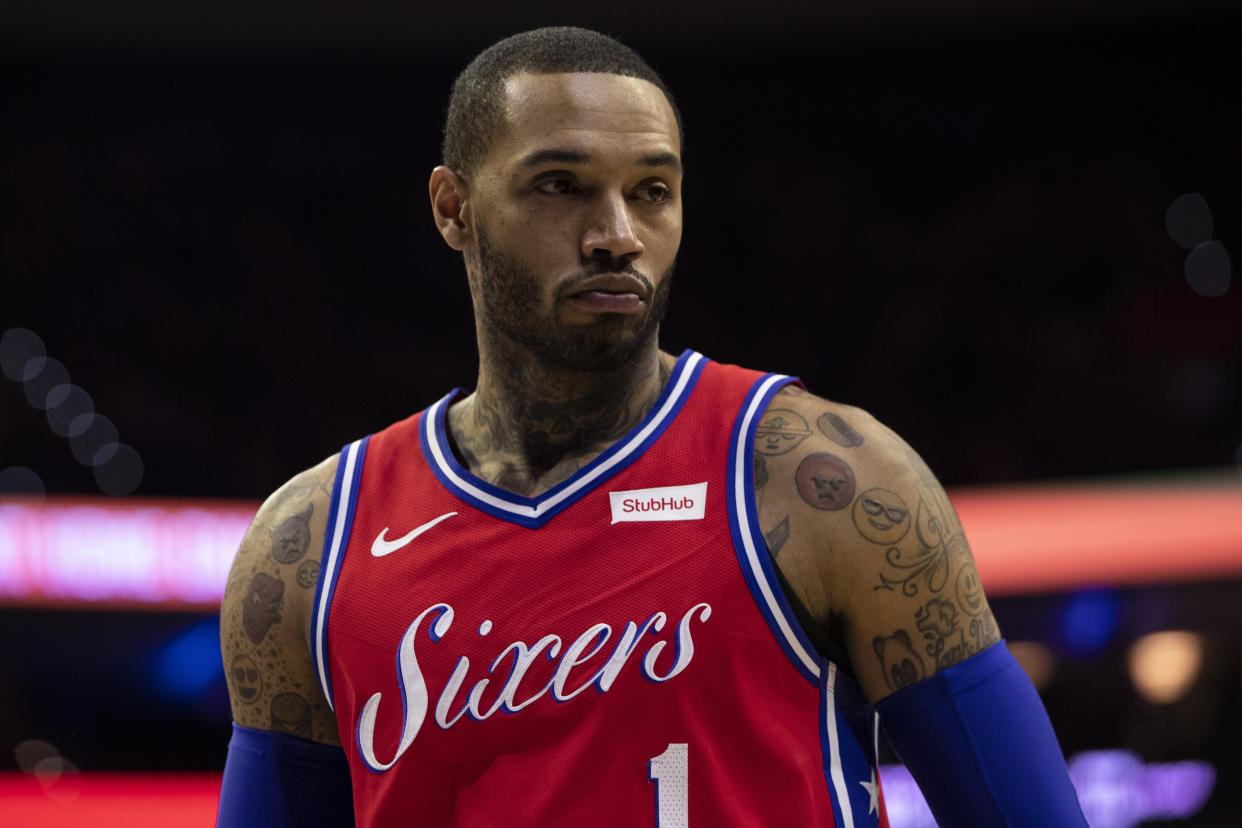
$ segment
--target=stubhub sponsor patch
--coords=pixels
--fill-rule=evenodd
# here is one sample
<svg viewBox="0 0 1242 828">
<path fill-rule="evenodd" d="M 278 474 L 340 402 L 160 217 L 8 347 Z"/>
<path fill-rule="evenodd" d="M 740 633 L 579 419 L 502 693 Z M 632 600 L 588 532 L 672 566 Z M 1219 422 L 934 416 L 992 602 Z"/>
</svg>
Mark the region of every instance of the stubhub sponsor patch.
<svg viewBox="0 0 1242 828">
<path fill-rule="evenodd" d="M 611 523 L 629 522 L 697 520 L 704 518 L 707 481 L 701 483 L 626 491 L 609 492 L 611 511 Z"/>
</svg>

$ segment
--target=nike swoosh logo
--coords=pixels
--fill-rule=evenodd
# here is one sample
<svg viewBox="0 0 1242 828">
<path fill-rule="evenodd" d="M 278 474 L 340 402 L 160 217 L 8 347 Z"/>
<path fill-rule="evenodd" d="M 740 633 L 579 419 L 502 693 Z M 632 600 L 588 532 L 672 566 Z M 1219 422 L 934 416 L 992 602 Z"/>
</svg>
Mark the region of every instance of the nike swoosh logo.
<svg viewBox="0 0 1242 828">
<path fill-rule="evenodd" d="M 450 512 L 439 516 L 415 528 L 405 535 L 395 540 L 389 540 L 385 537 L 390 528 L 385 527 L 376 538 L 372 544 L 371 553 L 374 557 L 383 557 L 404 547 L 425 532 L 445 520 L 458 514 L 457 512 Z"/>
</svg>

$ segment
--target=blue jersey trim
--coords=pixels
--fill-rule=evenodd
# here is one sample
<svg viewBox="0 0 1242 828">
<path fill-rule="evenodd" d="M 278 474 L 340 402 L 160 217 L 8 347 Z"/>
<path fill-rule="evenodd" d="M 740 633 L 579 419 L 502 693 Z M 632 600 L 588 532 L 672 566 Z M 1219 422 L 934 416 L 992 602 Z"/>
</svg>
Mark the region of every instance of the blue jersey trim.
<svg viewBox="0 0 1242 828">
<path fill-rule="evenodd" d="M 444 487 L 464 501 L 493 516 L 527 528 L 538 528 L 637 460 L 662 434 L 675 418 L 688 398 L 708 360 L 697 352 L 687 350 L 680 355 L 663 390 L 644 419 L 613 445 L 569 478 L 540 495 L 532 498 L 514 494 L 480 479 L 461 466 L 452 452 L 447 433 L 447 409 L 459 390 L 455 389 L 428 409 L 423 416 L 419 430 L 421 450 L 432 471 Z"/>
<path fill-rule="evenodd" d="M 753 443 L 758 424 L 771 399 L 780 388 L 797 379 L 777 374 L 765 374 L 752 386 L 735 421 L 730 442 L 727 476 L 729 489 L 728 512 L 735 553 L 753 598 L 786 655 L 808 681 L 815 685 L 820 683 L 820 659 L 795 616 L 779 583 L 759 525 L 754 493 Z"/>
<path fill-rule="evenodd" d="M 875 765 L 858 738 L 859 734 L 846 715 L 851 709 L 850 689 L 842 685 L 849 680 L 841 675 L 836 665 L 821 657 L 820 736 L 824 776 L 830 790 L 835 824 L 841 828 L 876 828 L 883 805 L 878 788 L 878 775 Z M 878 741 L 878 724 L 873 711 L 868 707 L 863 718 L 873 722 L 875 737 Z"/>
<path fill-rule="evenodd" d="M 819 715 L 820 719 L 820 737 L 823 773 L 831 794 L 834 823 L 839 828 L 854 828 L 853 810 L 841 765 L 840 742 L 840 724 L 837 718 L 835 699 L 835 682 L 837 675 L 835 665 L 823 661 L 821 670 Z"/>
<path fill-rule="evenodd" d="M 316 587 L 311 619 L 312 641 L 312 661 L 326 700 L 330 708 L 335 710 L 331 680 L 327 635 L 327 621 L 345 551 L 348 546 L 354 513 L 357 502 L 359 484 L 369 436 L 344 447 L 340 454 L 330 504 L 319 577 Z"/>
</svg>

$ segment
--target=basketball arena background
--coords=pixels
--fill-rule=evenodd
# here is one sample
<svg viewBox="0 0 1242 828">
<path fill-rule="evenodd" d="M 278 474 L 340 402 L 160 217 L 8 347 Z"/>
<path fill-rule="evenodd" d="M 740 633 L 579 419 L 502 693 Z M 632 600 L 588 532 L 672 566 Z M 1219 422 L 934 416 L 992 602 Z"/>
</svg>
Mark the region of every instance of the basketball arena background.
<svg viewBox="0 0 1242 828">
<path fill-rule="evenodd" d="M 73 2 L 0 6 L 0 725 L 0 825 L 211 825 L 230 720 L 214 610 L 233 551 L 259 500 L 295 472 L 474 378 L 475 352 L 465 276 L 431 225 L 425 194 L 448 86 L 467 59 L 502 35 L 535 25 L 577 23 L 615 34 L 647 56 L 676 92 L 687 130 L 686 230 L 664 347 L 799 375 L 819 394 L 866 407 L 908 439 L 938 473 L 958 506 L 1001 627 L 1045 699 L 1092 826 L 1239 825 L 1242 793 L 1242 285 L 1234 273 L 1242 247 L 1242 20 L 1236 2 L 918 2 L 617 4 L 592 11 L 565 4 L 294 3 Z M 907 775 L 894 763 L 883 774 L 894 827 L 932 825 Z"/>
</svg>

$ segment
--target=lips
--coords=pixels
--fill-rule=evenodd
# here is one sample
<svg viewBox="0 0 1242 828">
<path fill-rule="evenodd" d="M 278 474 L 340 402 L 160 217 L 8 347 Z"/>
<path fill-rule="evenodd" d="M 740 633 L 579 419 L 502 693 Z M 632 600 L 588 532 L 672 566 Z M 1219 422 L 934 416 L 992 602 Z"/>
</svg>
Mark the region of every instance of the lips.
<svg viewBox="0 0 1242 828">
<path fill-rule="evenodd" d="M 610 273 L 590 277 L 569 287 L 567 295 L 573 298 L 587 298 L 593 296 L 616 296 L 620 297 L 633 296 L 642 301 L 648 301 L 650 292 L 645 281 L 634 275 L 622 273 Z"/>
<path fill-rule="evenodd" d="M 564 294 L 573 304 L 590 313 L 633 315 L 642 313 L 651 294 L 647 282 L 636 275 L 621 273 L 609 273 L 589 277 L 570 286 Z"/>
</svg>

